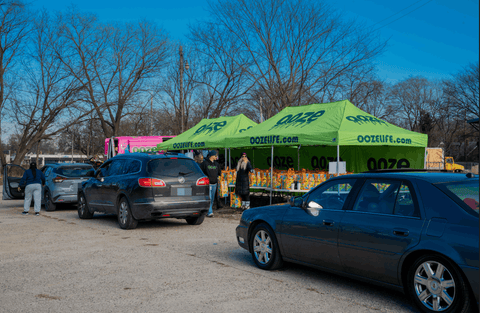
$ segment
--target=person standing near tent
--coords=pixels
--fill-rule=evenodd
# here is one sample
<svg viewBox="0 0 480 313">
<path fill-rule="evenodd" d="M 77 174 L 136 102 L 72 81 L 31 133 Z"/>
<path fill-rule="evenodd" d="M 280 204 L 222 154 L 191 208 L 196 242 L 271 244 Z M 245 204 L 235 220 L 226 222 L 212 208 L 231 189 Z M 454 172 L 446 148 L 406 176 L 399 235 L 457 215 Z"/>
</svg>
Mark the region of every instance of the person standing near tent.
<svg viewBox="0 0 480 313">
<path fill-rule="evenodd" d="M 30 168 L 24 172 L 23 176 L 20 181 L 18 189 L 19 193 L 23 187 L 25 189 L 24 208 L 23 215 L 28 215 L 33 194 L 34 206 L 34 211 L 36 216 L 38 216 L 41 208 L 41 195 L 42 187 L 45 183 L 45 178 L 44 173 L 37 169 L 36 162 L 30 162 Z"/>
<path fill-rule="evenodd" d="M 203 154 L 202 153 L 197 151 L 196 153 L 194 150 L 194 158 L 195 162 L 199 164 L 200 167 L 203 162 L 204 160 Z"/>
<path fill-rule="evenodd" d="M 215 200 L 215 195 L 217 187 L 217 183 L 221 174 L 221 170 L 219 165 L 217 161 L 218 156 L 216 151 L 213 150 L 208 153 L 207 157 L 200 166 L 205 175 L 209 178 L 210 184 L 210 191 L 209 193 L 211 201 L 210 206 L 207 217 L 213 217 L 213 204 Z"/>
<path fill-rule="evenodd" d="M 242 201 L 242 209 L 250 209 L 250 190 L 249 173 L 253 170 L 250 162 L 247 157 L 247 154 L 244 152 L 241 157 L 237 164 L 236 170 L 237 172 L 236 180 L 235 193 L 241 197 Z"/>
</svg>

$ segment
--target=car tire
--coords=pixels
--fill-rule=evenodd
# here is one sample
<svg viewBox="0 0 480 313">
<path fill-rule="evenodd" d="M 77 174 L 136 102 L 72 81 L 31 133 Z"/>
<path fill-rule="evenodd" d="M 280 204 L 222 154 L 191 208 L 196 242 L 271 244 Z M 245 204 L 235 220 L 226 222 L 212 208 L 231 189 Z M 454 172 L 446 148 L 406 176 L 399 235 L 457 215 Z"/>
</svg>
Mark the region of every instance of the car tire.
<svg viewBox="0 0 480 313">
<path fill-rule="evenodd" d="M 418 259 L 409 269 L 407 279 L 406 292 L 422 312 L 431 313 L 441 311 L 445 313 L 463 313 L 470 312 L 472 305 L 471 294 L 468 286 L 458 268 L 451 262 L 445 258 L 437 255 L 427 255 Z"/>
<path fill-rule="evenodd" d="M 186 218 L 186 222 L 190 225 L 198 225 L 202 224 L 205 218 L 206 214 L 204 213 L 203 212 L 200 216 L 194 217 Z"/>
<path fill-rule="evenodd" d="M 267 270 L 272 270 L 280 268 L 283 266 L 283 262 L 277 242 L 275 234 L 271 228 L 266 223 L 261 223 L 256 226 L 253 231 L 250 240 L 251 253 L 254 261 L 257 266 L 262 269 Z"/>
<path fill-rule="evenodd" d="M 93 218 L 94 213 L 90 212 L 85 196 L 82 192 L 79 196 L 77 207 L 78 209 L 78 214 L 79 218 L 84 219 L 89 219 Z"/>
<path fill-rule="evenodd" d="M 46 211 L 55 211 L 56 209 L 56 205 L 53 201 L 52 199 L 49 191 L 47 191 L 46 193 L 45 191 L 44 202 L 45 202 L 44 206 Z"/>
<path fill-rule="evenodd" d="M 126 198 L 124 197 L 120 199 L 120 200 L 117 212 L 118 223 L 119 223 L 120 228 L 125 229 L 133 229 L 137 227 L 138 222 L 137 220 L 133 218 L 129 204 Z"/>
</svg>

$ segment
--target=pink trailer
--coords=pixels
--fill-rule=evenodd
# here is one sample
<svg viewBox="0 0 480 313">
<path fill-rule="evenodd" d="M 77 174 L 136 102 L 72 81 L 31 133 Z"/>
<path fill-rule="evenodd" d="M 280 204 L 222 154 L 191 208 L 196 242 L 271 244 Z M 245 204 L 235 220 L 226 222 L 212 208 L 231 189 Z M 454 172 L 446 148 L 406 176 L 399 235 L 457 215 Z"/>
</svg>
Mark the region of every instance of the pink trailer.
<svg viewBox="0 0 480 313">
<path fill-rule="evenodd" d="M 157 145 L 176 136 L 138 136 L 134 137 L 126 136 L 119 137 L 105 138 L 105 159 L 108 159 L 118 154 L 130 153 L 139 152 L 153 152 L 157 151 Z"/>
</svg>

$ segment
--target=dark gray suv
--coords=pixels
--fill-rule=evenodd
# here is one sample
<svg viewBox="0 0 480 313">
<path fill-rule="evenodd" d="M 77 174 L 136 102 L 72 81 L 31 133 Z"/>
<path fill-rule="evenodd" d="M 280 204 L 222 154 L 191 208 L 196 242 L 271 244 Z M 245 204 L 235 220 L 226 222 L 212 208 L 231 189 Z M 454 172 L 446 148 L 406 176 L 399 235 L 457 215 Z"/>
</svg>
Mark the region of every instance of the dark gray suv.
<svg viewBox="0 0 480 313">
<path fill-rule="evenodd" d="M 91 178 L 82 184 L 79 200 L 78 213 L 80 218 L 85 219 L 92 218 L 95 212 L 113 213 L 117 215 L 119 226 L 123 229 L 131 229 L 136 227 L 138 222 L 166 218 L 185 219 L 189 225 L 198 225 L 202 223 L 208 210 L 210 202 L 209 193 L 209 180 L 205 176 L 196 162 L 182 154 L 171 153 L 156 155 L 141 153 L 132 153 L 117 156 L 108 160 L 95 172 L 91 172 Z"/>
</svg>

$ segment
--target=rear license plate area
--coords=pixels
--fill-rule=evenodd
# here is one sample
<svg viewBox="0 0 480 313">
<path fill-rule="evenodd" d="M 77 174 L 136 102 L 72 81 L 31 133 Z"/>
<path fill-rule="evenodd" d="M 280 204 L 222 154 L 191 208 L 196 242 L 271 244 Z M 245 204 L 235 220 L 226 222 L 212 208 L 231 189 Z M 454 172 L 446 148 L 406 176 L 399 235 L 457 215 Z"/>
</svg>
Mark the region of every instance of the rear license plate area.
<svg viewBox="0 0 480 313">
<path fill-rule="evenodd" d="M 192 196 L 192 188 L 172 188 L 172 196 Z"/>
</svg>

